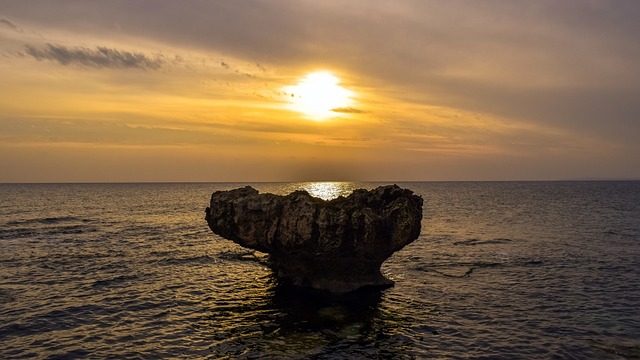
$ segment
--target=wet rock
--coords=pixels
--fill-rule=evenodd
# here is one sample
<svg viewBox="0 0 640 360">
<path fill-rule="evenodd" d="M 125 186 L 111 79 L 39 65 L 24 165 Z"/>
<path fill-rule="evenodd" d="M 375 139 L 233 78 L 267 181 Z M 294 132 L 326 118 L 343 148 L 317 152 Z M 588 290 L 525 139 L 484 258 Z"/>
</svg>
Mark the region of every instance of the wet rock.
<svg viewBox="0 0 640 360">
<path fill-rule="evenodd" d="M 297 191 L 285 196 L 262 194 L 249 186 L 229 191 L 217 191 L 212 194 L 210 206 L 206 210 L 206 219 L 213 232 L 246 247 L 270 254 L 270 264 L 279 277 L 287 279 L 298 285 L 340 293 L 355 290 L 364 286 L 389 286 L 394 283 L 380 273 L 380 265 L 394 253 L 415 240 L 420 235 L 422 215 L 422 198 L 396 185 L 380 186 L 370 191 L 359 189 L 347 197 L 341 197 L 328 201 L 313 197 L 305 191 Z"/>
</svg>

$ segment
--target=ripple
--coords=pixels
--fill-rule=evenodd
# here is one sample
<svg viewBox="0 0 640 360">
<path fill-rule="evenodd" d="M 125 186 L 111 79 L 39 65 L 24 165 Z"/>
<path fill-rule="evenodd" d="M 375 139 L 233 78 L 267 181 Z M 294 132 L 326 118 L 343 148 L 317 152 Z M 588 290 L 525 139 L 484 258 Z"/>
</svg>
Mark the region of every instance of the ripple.
<svg viewBox="0 0 640 360">
<path fill-rule="evenodd" d="M 11 302 L 16 300 L 13 291 L 9 289 L 1 288 L 0 289 L 0 304 Z"/>
<path fill-rule="evenodd" d="M 117 276 L 113 278 L 102 280 L 96 280 L 91 286 L 95 288 L 108 287 L 117 286 L 121 286 L 126 285 L 126 283 L 130 281 L 134 281 L 139 279 L 139 277 L 134 275 L 130 276 Z"/>
<path fill-rule="evenodd" d="M 474 239 L 468 239 L 460 241 L 457 241 L 453 242 L 453 246 L 454 245 L 475 246 L 480 245 L 505 244 L 507 244 L 513 242 L 513 240 L 505 238 L 498 238 L 487 240 L 483 240 L 472 238 Z"/>
<path fill-rule="evenodd" d="M 51 217 L 35 218 L 31 219 L 23 220 L 10 221 L 6 223 L 6 225 L 13 226 L 18 225 L 41 224 L 56 224 L 68 222 L 91 222 L 95 220 L 89 219 L 85 219 L 72 216 L 63 216 L 61 217 Z"/>
</svg>

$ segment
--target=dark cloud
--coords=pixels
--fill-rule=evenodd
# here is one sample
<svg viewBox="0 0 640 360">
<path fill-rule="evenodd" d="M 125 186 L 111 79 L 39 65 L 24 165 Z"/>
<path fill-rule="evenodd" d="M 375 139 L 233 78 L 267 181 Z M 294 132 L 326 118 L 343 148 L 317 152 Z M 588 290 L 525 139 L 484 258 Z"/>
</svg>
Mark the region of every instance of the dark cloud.
<svg viewBox="0 0 640 360">
<path fill-rule="evenodd" d="M 359 114 L 367 112 L 364 110 L 352 107 L 339 107 L 341 108 L 337 108 L 331 109 L 332 112 L 343 113 Z"/>
<path fill-rule="evenodd" d="M 254 79 L 258 77 L 255 74 L 241 70 L 241 69 L 231 65 L 229 62 L 222 60 L 220 62 L 220 66 L 226 70 L 231 71 L 238 75 L 243 75 L 250 78 Z M 266 71 L 266 68 L 262 67 L 258 64 L 257 65 L 258 70 L 262 71 Z"/>
<path fill-rule="evenodd" d="M 25 31 L 20 27 L 15 24 L 9 20 L 3 17 L 1 18 L 0 19 L 0 24 L 1 24 L 10 28 L 17 32 L 22 33 Z"/>
<path fill-rule="evenodd" d="M 93 49 L 78 47 L 71 48 L 60 45 L 50 44 L 46 44 L 45 48 L 39 48 L 29 45 L 25 45 L 26 53 L 39 61 L 47 60 L 56 62 L 62 65 L 79 65 L 96 68 L 131 69 L 147 69 L 154 70 L 160 68 L 166 60 L 159 56 L 150 57 L 141 52 L 131 52 L 104 47 L 97 47 Z"/>
</svg>

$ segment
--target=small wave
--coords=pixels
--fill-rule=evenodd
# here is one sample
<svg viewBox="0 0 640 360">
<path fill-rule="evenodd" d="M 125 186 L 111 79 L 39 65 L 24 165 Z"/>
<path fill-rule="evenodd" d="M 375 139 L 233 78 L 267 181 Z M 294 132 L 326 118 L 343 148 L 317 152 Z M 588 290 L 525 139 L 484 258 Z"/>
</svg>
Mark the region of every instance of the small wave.
<svg viewBox="0 0 640 360">
<path fill-rule="evenodd" d="M 460 278 L 470 276 L 473 271 L 474 271 L 474 267 L 469 267 L 466 271 L 462 272 L 456 272 L 453 270 L 454 272 L 451 272 L 452 268 L 448 268 L 448 270 L 444 271 L 440 270 L 436 268 L 424 266 L 417 266 L 419 267 L 415 267 L 415 270 L 423 272 L 432 272 L 441 275 L 441 276 L 450 277 Z"/>
<path fill-rule="evenodd" d="M 19 225 L 38 224 L 36 223 L 45 224 L 56 224 L 68 222 L 90 222 L 94 220 L 88 219 L 84 219 L 72 216 L 64 216 L 62 217 L 50 217 L 30 219 L 26 220 L 12 221 L 5 223 L 12 226 Z"/>
<path fill-rule="evenodd" d="M 530 265 L 528 266 L 535 265 L 540 265 L 544 263 L 544 261 L 540 259 L 528 259 L 530 260 L 526 260 L 522 263 L 525 265 Z"/>
<path fill-rule="evenodd" d="M 126 282 L 138 279 L 138 276 L 118 276 L 110 279 L 100 280 L 95 281 L 92 285 L 92 287 L 96 288 L 107 287 L 116 286 Z"/>
<path fill-rule="evenodd" d="M 24 228 L 12 229 L 0 229 L 0 240 L 6 240 L 20 238 L 27 238 L 35 236 L 38 232 L 32 229 Z"/>
<path fill-rule="evenodd" d="M 10 290 L 6 289 L 1 289 L 0 287 L 0 304 L 8 303 L 14 301 L 15 301 L 15 297 Z"/>
<path fill-rule="evenodd" d="M 607 343 L 603 341 L 594 340 L 594 346 L 602 351 L 622 357 L 628 359 L 640 359 L 640 344 L 620 344 Z"/>
<path fill-rule="evenodd" d="M 463 273 L 461 274 L 453 274 L 441 271 L 436 269 L 432 269 L 432 271 L 440 275 L 447 277 L 453 277 L 460 278 L 470 276 L 473 272 L 475 268 L 471 267 Z"/>
<path fill-rule="evenodd" d="M 77 218 L 79 217 L 67 216 L 65 217 L 48 217 L 24 220 L 8 221 L 5 225 L 3 229 L 0 229 L 0 240 L 7 239 L 13 239 L 35 237 L 39 235 L 58 235 L 81 234 L 99 231 L 97 226 L 90 224 L 96 220 Z"/>
<path fill-rule="evenodd" d="M 0 325 L 0 338 L 6 339 L 13 336 L 17 337 L 18 336 L 22 336 L 26 334 L 36 333 L 39 331 L 30 327 L 25 324 L 17 322 L 13 322 L 5 325 Z"/>
<path fill-rule="evenodd" d="M 22 320 L 0 325 L 0 338 L 5 339 L 11 337 L 21 337 L 34 334 L 41 334 L 49 331 L 53 332 L 61 330 L 70 330 L 95 321 L 95 317 L 106 314 L 106 309 L 103 305 L 87 304 L 86 305 L 72 306 L 60 309 L 55 309 L 44 312 L 35 312 Z"/>
<path fill-rule="evenodd" d="M 603 232 L 605 236 L 615 236 L 623 238 L 634 238 L 638 236 L 637 231 L 630 230 L 608 229 Z"/>
<path fill-rule="evenodd" d="M 518 260 L 507 262 L 466 262 L 442 264 L 430 267 L 425 265 L 414 267 L 415 270 L 423 272 L 432 272 L 447 277 L 453 277 L 458 278 L 470 276 L 476 268 L 492 268 L 513 267 L 524 266 L 537 266 L 542 264 L 545 262 L 540 259 L 518 259 Z"/>
<path fill-rule="evenodd" d="M 480 261 L 440 262 L 430 267 L 423 265 L 415 267 L 416 270 L 421 271 L 429 271 L 430 269 L 435 267 L 440 268 L 458 268 L 462 267 L 485 268 L 510 267 L 529 266 L 537 266 L 545 263 L 545 260 L 538 258 L 532 258 L 525 257 L 521 258 L 516 258 L 502 262 Z"/>
<path fill-rule="evenodd" d="M 218 257 L 225 260 L 244 261 L 256 262 L 266 264 L 268 256 L 267 254 L 262 253 L 255 251 L 245 251 L 241 252 L 233 251 L 229 251 L 223 252 Z"/>
<path fill-rule="evenodd" d="M 98 232 L 99 228 L 92 225 L 86 225 L 76 225 L 56 226 L 40 228 L 20 227 L 5 229 L 0 229 L 0 240 L 5 240 L 35 237 L 39 235 L 47 235 L 51 236 L 60 235 L 64 235 L 81 234 Z"/>
<path fill-rule="evenodd" d="M 507 243 L 513 242 L 513 240 L 506 238 L 497 238 L 489 240 L 483 240 L 472 238 L 473 239 L 468 239 L 460 241 L 454 242 L 453 245 L 473 246 L 478 245 L 504 244 Z"/>
<path fill-rule="evenodd" d="M 59 235 L 80 234 L 93 232 L 97 232 L 98 230 L 95 226 L 77 225 L 68 225 L 70 226 L 65 226 L 53 227 L 47 230 L 46 233 L 48 235 Z"/>
<path fill-rule="evenodd" d="M 191 257 L 177 258 L 166 258 L 159 261 L 161 264 L 170 265 L 179 265 L 193 263 L 203 264 L 207 264 L 218 263 L 217 259 L 207 255 L 200 256 Z"/>
</svg>

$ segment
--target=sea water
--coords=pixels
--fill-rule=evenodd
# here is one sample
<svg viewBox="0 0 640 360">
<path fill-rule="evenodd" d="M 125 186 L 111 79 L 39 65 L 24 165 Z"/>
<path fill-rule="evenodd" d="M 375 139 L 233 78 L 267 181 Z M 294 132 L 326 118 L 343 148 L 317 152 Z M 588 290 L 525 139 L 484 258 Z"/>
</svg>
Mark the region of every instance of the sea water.
<svg viewBox="0 0 640 360">
<path fill-rule="evenodd" d="M 399 183 L 424 197 L 424 214 L 421 237 L 383 263 L 382 272 L 396 283 L 387 290 L 372 290 L 339 297 L 292 288 L 279 283 L 267 265 L 267 255 L 247 250 L 210 232 L 203 218 L 212 191 L 251 185 L 263 192 L 283 194 L 302 188 L 319 197 L 330 198 L 347 194 L 357 188 L 375 188 L 379 183 L 18 184 L 0 184 L 0 358 L 162 358 L 379 359 L 534 358 L 617 359 L 640 358 L 640 181 L 596 181 L 592 182 L 449 182 Z"/>
</svg>

